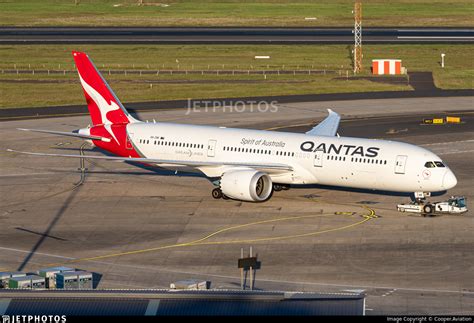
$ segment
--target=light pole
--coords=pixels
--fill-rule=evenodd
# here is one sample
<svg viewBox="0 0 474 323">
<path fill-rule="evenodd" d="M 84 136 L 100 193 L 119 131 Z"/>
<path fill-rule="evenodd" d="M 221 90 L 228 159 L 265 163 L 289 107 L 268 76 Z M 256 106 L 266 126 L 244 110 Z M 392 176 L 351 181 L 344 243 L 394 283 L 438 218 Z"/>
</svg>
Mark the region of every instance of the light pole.
<svg viewBox="0 0 474 323">
<path fill-rule="evenodd" d="M 443 53 L 441 53 L 441 67 L 444 68 L 444 60 L 445 54 Z"/>
</svg>

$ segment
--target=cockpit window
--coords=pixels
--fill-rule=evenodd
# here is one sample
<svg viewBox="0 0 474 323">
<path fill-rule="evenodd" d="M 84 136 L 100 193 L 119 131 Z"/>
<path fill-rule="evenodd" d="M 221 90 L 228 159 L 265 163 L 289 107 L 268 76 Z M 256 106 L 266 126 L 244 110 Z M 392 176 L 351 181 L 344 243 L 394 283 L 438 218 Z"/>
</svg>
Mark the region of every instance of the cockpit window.
<svg viewBox="0 0 474 323">
<path fill-rule="evenodd" d="M 433 168 L 437 167 L 434 165 L 436 164 L 430 161 L 428 162 L 426 162 L 424 166 L 427 168 Z"/>
<path fill-rule="evenodd" d="M 434 162 L 437 167 L 445 167 L 445 166 L 442 162 L 438 161 L 436 161 Z"/>
</svg>

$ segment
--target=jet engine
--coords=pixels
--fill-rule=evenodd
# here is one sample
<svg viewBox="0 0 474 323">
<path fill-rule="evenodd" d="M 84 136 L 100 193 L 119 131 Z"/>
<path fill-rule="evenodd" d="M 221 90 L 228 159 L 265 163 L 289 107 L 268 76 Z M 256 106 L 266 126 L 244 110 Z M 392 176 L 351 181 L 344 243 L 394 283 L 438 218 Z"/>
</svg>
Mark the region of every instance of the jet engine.
<svg viewBox="0 0 474 323">
<path fill-rule="evenodd" d="M 231 198 L 245 201 L 258 202 L 264 201 L 268 199 L 272 192 L 272 181 L 268 174 L 251 169 L 242 169 L 240 170 L 232 170 L 223 174 L 220 183 L 220 187 L 224 195 Z"/>
</svg>

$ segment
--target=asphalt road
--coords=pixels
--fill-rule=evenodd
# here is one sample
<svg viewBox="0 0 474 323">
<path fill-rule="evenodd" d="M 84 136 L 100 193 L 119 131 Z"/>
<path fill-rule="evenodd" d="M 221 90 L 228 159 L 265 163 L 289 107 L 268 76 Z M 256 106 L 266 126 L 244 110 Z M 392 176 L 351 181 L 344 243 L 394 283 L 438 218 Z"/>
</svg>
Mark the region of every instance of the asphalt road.
<svg viewBox="0 0 474 323">
<path fill-rule="evenodd" d="M 200 44 L 314 44 L 322 43 L 335 44 L 354 43 L 352 28 L 259 28 L 254 27 L 246 28 L 210 28 L 198 27 L 194 28 L 168 27 L 96 27 L 33 27 L 29 28 L 21 27 L 1 27 L 0 32 L 0 44 L 66 44 L 70 43 L 93 44 L 156 44 L 179 44 L 183 43 Z M 459 28 L 392 28 L 363 28 L 363 43 L 470 43 L 474 42 L 474 28 L 463 27 Z"/>
</svg>

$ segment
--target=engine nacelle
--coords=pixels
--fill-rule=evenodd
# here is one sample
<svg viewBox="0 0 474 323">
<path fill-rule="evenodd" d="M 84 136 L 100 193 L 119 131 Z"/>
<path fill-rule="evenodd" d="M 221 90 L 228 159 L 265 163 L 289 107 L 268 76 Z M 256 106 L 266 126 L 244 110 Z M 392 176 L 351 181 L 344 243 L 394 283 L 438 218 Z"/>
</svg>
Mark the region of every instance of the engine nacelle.
<svg viewBox="0 0 474 323">
<path fill-rule="evenodd" d="M 231 198 L 246 201 L 259 202 L 267 200 L 270 196 L 272 192 L 272 181 L 268 174 L 258 171 L 250 169 L 239 169 L 235 170 L 232 170 L 223 174 L 221 178 L 220 185 L 222 193 Z"/>
</svg>

